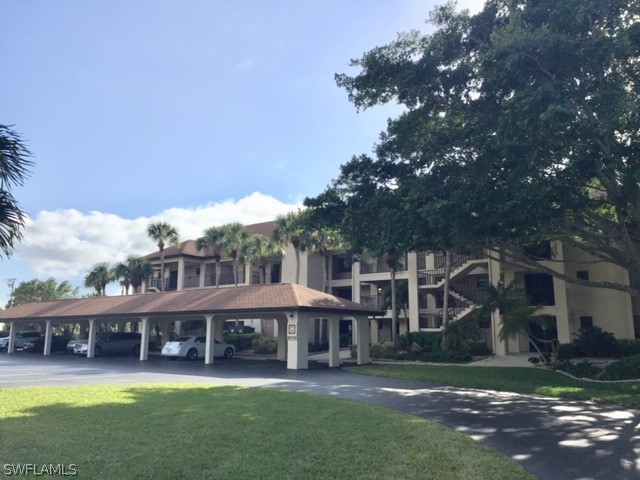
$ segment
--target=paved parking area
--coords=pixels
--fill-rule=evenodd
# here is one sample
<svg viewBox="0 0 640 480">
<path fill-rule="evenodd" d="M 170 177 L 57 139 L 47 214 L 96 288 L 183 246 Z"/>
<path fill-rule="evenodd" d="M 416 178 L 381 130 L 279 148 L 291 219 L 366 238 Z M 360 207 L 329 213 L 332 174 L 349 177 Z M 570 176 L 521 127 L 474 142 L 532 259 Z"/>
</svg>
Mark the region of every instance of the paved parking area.
<svg viewBox="0 0 640 480">
<path fill-rule="evenodd" d="M 31 385 L 66 385 L 108 383 L 169 382 L 210 383 L 284 389 L 338 397 L 392 408 L 439 422 L 483 442 L 516 460 L 541 479 L 591 479 L 595 480 L 640 479 L 640 411 L 544 397 L 448 387 L 423 383 L 364 376 L 312 362 L 308 371 L 290 371 L 283 362 L 240 359 L 218 360 L 212 365 L 205 365 L 201 362 L 172 361 L 154 355 L 149 362 L 139 362 L 134 357 L 90 359 L 63 355 L 47 357 L 22 353 L 8 355 L 0 352 L 0 387 Z"/>
</svg>

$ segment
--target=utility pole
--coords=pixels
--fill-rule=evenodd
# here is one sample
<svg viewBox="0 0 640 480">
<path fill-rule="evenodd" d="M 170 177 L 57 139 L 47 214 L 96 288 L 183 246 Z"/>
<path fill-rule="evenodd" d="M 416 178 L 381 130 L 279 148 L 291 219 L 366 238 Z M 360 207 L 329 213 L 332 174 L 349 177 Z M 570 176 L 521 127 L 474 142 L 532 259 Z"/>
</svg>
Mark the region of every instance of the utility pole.
<svg viewBox="0 0 640 480">
<path fill-rule="evenodd" d="M 9 307 L 9 308 L 13 306 L 13 295 L 16 278 L 9 278 L 6 280 L 7 284 L 11 290 L 10 292 Z"/>
</svg>

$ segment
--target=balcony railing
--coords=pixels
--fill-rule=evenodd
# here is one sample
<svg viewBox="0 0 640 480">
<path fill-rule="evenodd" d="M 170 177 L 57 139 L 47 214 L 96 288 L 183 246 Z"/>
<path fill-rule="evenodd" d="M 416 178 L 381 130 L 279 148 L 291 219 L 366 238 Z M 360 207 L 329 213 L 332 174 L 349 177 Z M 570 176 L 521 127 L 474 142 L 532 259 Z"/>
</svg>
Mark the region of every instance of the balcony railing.
<svg viewBox="0 0 640 480">
<path fill-rule="evenodd" d="M 157 278 L 148 278 L 146 284 L 146 291 L 155 289 L 157 292 L 162 291 L 162 285 L 163 279 Z M 174 282 L 170 282 L 170 279 L 164 279 L 164 291 L 172 291 L 177 289 L 177 284 Z"/>
<path fill-rule="evenodd" d="M 420 313 L 419 316 L 419 328 L 424 329 L 438 329 L 442 327 L 443 321 L 442 315 L 439 313 Z"/>
<path fill-rule="evenodd" d="M 379 299 L 377 296 L 369 296 L 361 295 L 360 299 L 360 303 L 363 305 L 374 308 L 378 309 L 380 304 Z"/>
</svg>

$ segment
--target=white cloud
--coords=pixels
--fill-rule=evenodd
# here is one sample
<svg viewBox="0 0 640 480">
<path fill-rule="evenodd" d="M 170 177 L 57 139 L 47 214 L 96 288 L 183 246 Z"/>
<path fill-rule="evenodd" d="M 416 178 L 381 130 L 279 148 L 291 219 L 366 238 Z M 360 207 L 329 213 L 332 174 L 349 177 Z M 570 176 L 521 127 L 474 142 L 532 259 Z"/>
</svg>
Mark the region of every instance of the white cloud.
<svg viewBox="0 0 640 480">
<path fill-rule="evenodd" d="M 284 203 L 272 197 L 257 192 L 238 200 L 228 200 L 191 208 L 172 208 L 153 216 L 130 219 L 103 212 L 81 212 L 74 209 L 58 211 L 40 211 L 35 218 L 28 220 L 23 240 L 15 250 L 15 258 L 29 265 L 39 277 L 53 276 L 59 279 L 67 277 L 77 277 L 85 272 L 94 264 L 100 262 L 113 263 L 124 260 L 129 254 L 142 255 L 155 251 L 156 247 L 146 234 L 146 229 L 150 222 L 165 221 L 177 228 L 182 240 L 198 238 L 207 227 L 233 222 L 249 224 L 272 220 L 278 215 L 294 210 L 300 206 Z"/>
<path fill-rule="evenodd" d="M 485 4 L 485 0 L 457 0 L 457 11 L 461 10 L 468 9 L 472 15 L 479 12 L 483 9 Z"/>
</svg>

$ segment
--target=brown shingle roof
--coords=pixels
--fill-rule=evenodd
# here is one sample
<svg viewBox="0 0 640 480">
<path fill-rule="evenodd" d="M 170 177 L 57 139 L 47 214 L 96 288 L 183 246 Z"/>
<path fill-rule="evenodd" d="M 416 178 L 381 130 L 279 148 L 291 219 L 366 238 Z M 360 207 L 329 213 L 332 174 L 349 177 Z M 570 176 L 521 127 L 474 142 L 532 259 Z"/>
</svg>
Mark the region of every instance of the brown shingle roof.
<svg viewBox="0 0 640 480">
<path fill-rule="evenodd" d="M 230 314 L 293 311 L 303 311 L 350 315 L 382 315 L 380 311 L 312 289 L 296 284 L 268 284 L 222 288 L 200 289 L 172 292 L 139 294 L 135 295 L 37 302 L 17 306 L 0 312 L 0 321 L 16 320 L 109 318 L 116 317 L 209 314 Z"/>
</svg>

